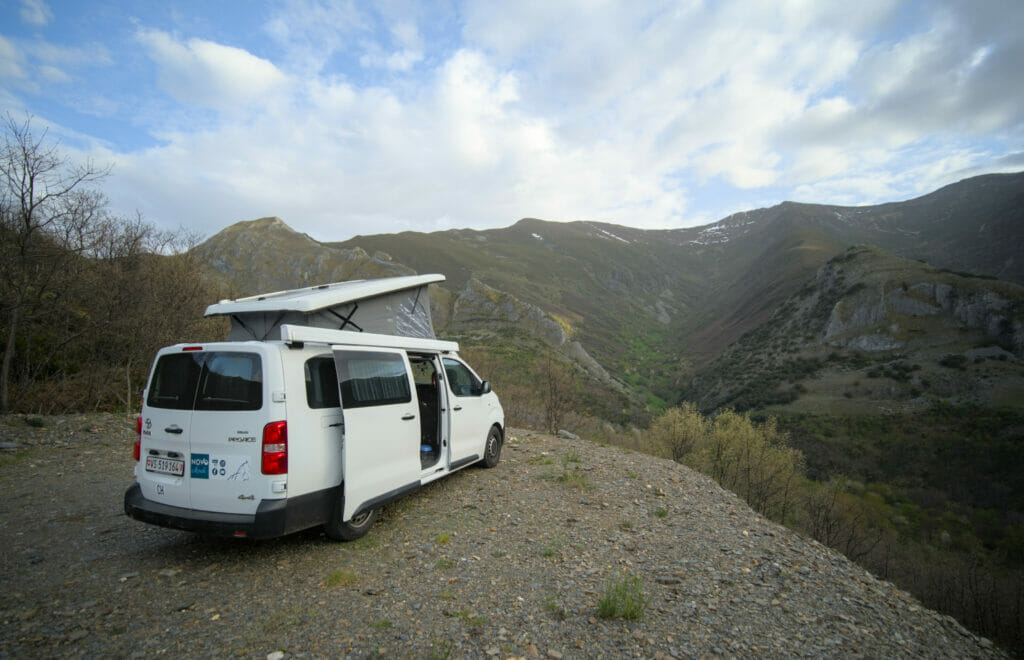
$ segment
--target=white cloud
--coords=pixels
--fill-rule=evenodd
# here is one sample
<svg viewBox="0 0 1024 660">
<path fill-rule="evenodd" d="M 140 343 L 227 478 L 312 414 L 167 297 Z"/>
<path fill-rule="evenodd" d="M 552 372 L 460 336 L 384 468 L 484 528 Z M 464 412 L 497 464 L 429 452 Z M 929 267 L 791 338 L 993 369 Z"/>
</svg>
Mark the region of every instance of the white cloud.
<svg viewBox="0 0 1024 660">
<path fill-rule="evenodd" d="M 22 55 L 12 42 L 0 35 L 0 78 L 24 78 L 23 59 Z"/>
<path fill-rule="evenodd" d="M 43 65 L 39 67 L 39 72 L 46 81 L 53 83 L 69 83 L 72 79 L 66 72 L 56 67 L 48 65 Z"/>
<path fill-rule="evenodd" d="M 23 21 L 30 24 L 38 26 L 44 26 L 53 20 L 53 13 L 43 0 L 21 0 L 21 6 L 20 15 Z"/>
<path fill-rule="evenodd" d="M 370 43 L 367 47 L 369 51 L 360 57 L 360 64 L 365 67 L 378 67 L 397 72 L 408 72 L 418 63 L 423 60 L 424 55 L 422 40 L 415 24 L 408 21 L 402 21 L 390 27 L 391 39 L 398 48 L 390 52 L 375 43 Z"/>
<path fill-rule="evenodd" d="M 89 66 L 107 66 L 113 64 L 113 60 L 108 50 L 103 44 L 95 42 L 82 46 L 70 46 L 58 45 L 42 40 L 36 40 L 25 44 L 26 51 L 35 59 L 47 65 L 69 68 L 79 68 Z"/>
<path fill-rule="evenodd" d="M 245 50 L 200 39 L 191 39 L 182 43 L 163 31 L 149 29 L 139 31 L 136 35 L 158 67 L 158 75 L 162 88 L 179 101 L 219 110 L 238 111 L 246 105 L 279 89 L 287 82 L 286 76 L 270 61 L 254 56 Z"/>
<path fill-rule="evenodd" d="M 528 215 L 555 220 L 592 219 L 653 227 L 715 220 L 700 200 L 701 188 L 715 190 L 717 207 L 731 211 L 728 197 L 773 203 L 772 196 L 808 201 L 856 204 L 897 199 L 946 182 L 957 173 L 999 166 L 1000 155 L 1023 151 L 1024 87 L 1017 83 L 1024 41 L 1010 26 L 1024 11 L 1006 4 L 998 11 L 939 2 L 910 6 L 874 0 L 843 6 L 812 1 L 663 4 L 523 1 L 500 7 L 471 1 L 457 9 L 463 32 L 439 43 L 431 11 L 399 2 L 371 6 L 302 0 L 284 5 L 265 23 L 273 62 L 240 48 L 154 29 L 140 29 L 136 36 L 156 65 L 159 83 L 175 100 L 220 111 L 216 122 L 152 129 L 162 145 L 131 154 L 114 154 L 118 194 L 154 218 L 194 218 L 211 232 L 231 221 L 273 214 L 325 241 L 357 234 L 457 226 L 499 226 Z"/>
<path fill-rule="evenodd" d="M 354 37 L 369 28 L 369 20 L 353 1 L 321 3 L 310 0 L 297 0 L 283 5 L 274 17 L 270 18 L 264 26 L 265 32 L 278 44 L 285 49 L 285 55 L 289 69 L 305 75 L 315 75 L 320 73 L 326 64 L 337 53 L 348 49 Z"/>
</svg>

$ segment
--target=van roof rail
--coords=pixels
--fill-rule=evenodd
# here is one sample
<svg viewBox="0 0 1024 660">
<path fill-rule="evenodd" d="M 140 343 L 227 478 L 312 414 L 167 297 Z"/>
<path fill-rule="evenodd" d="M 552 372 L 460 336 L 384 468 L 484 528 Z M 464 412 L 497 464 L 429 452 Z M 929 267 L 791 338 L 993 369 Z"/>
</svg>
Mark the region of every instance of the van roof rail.
<svg viewBox="0 0 1024 660">
<path fill-rule="evenodd" d="M 454 353 L 458 351 L 458 343 L 443 340 L 362 332 L 356 332 L 287 324 L 280 326 L 282 340 L 288 344 L 315 343 L 333 345 L 350 345 L 387 348 L 398 348 L 408 350 L 423 350 Z"/>
</svg>

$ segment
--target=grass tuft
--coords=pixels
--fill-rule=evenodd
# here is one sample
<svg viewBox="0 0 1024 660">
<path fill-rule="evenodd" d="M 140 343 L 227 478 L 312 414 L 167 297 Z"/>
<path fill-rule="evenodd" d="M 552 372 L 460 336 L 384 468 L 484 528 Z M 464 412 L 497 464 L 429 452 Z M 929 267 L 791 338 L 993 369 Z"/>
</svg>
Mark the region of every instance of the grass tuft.
<svg viewBox="0 0 1024 660">
<path fill-rule="evenodd" d="M 557 594 L 551 594 L 543 601 L 543 609 L 553 615 L 560 620 L 564 620 L 567 616 L 567 610 L 564 604 L 560 600 Z"/>
<path fill-rule="evenodd" d="M 585 474 L 577 469 L 570 470 L 564 469 L 561 474 L 555 477 L 556 481 L 576 490 L 585 491 L 589 491 L 593 490 L 593 486 Z"/>
<path fill-rule="evenodd" d="M 643 592 L 642 579 L 638 576 L 624 574 L 620 578 L 609 581 L 598 602 L 597 609 L 598 616 L 605 619 L 618 618 L 634 621 L 641 619 L 647 604 L 647 600 Z"/>
<path fill-rule="evenodd" d="M 358 580 L 357 575 L 351 571 L 340 569 L 336 569 L 327 575 L 323 582 L 323 587 L 331 589 L 341 587 L 353 586 Z"/>
</svg>

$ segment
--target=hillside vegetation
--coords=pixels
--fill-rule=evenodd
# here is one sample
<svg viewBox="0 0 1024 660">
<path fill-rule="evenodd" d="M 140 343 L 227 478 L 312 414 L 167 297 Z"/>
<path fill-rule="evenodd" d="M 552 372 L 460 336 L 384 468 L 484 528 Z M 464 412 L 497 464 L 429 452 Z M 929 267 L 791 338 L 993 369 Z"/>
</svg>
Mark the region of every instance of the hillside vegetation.
<svg viewBox="0 0 1024 660">
<path fill-rule="evenodd" d="M 154 353 L 159 347 L 187 338 L 202 339 L 223 335 L 222 326 L 202 320 L 203 305 L 216 296 L 216 286 L 201 274 L 202 260 L 188 249 L 194 242 L 186 232 L 163 232 L 139 217 L 127 218 L 112 215 L 99 185 L 110 170 L 68 161 L 46 134 L 35 131 L 30 122 L 18 123 L 8 116 L 0 149 L 0 332 L 3 348 L 0 376 L 0 412 L 50 413 L 71 410 L 130 409 L 136 405 Z"/>
</svg>

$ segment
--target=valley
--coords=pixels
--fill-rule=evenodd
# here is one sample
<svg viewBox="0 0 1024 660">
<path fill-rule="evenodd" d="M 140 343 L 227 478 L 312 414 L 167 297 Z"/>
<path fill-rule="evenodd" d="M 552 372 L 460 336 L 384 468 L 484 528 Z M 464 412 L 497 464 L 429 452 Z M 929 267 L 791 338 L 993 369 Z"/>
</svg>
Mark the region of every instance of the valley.
<svg viewBox="0 0 1024 660">
<path fill-rule="evenodd" d="M 1019 603 L 1024 578 L 1024 315 L 1024 173 L 968 179 L 913 200 L 870 207 L 846 207 L 792 203 L 735 214 L 709 226 L 674 230 L 645 230 L 594 222 L 557 223 L 525 218 L 504 229 L 357 236 L 342 243 L 322 243 L 271 217 L 232 225 L 194 249 L 223 295 L 235 296 L 331 281 L 436 272 L 448 279 L 431 290 L 431 309 L 438 336 L 459 341 L 463 352 L 500 394 L 510 423 L 551 432 L 567 427 L 586 438 L 666 455 L 648 432 L 683 402 L 691 402 L 711 420 L 723 410 L 737 411 L 753 424 L 777 424 L 779 442 L 798 452 L 797 473 L 806 475 L 796 509 L 781 520 L 845 553 L 986 634 L 996 634 L 1012 649 L 1024 644 L 1021 617 L 995 620 L 966 602 Z"/>
</svg>

